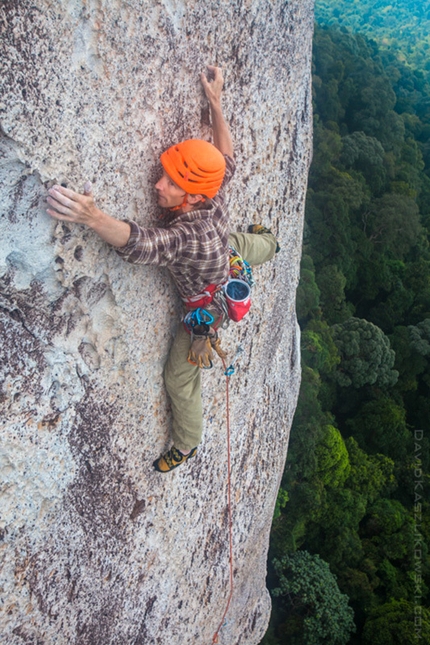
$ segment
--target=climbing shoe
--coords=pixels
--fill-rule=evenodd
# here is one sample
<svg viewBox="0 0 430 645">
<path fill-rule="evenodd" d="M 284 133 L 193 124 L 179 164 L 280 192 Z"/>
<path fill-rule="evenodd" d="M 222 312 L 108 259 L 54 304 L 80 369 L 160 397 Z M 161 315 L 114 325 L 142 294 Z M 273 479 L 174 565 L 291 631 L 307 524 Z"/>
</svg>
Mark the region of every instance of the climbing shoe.
<svg viewBox="0 0 430 645">
<path fill-rule="evenodd" d="M 259 224 L 251 224 L 248 228 L 248 233 L 257 234 L 273 234 L 271 230 Z M 277 244 L 275 253 L 276 252 L 277 254 L 280 250 L 280 247 L 278 241 Z"/>
<path fill-rule="evenodd" d="M 271 235 L 272 231 L 268 229 L 262 225 L 258 224 L 251 224 L 248 228 L 248 233 L 257 234 L 265 234 L 270 233 Z"/>
<path fill-rule="evenodd" d="M 172 446 L 173 447 L 158 459 L 153 462 L 153 465 L 156 470 L 163 473 L 168 472 L 176 468 L 189 459 L 195 456 L 197 451 L 197 447 L 193 448 L 187 455 L 183 455 L 179 450 Z"/>
</svg>

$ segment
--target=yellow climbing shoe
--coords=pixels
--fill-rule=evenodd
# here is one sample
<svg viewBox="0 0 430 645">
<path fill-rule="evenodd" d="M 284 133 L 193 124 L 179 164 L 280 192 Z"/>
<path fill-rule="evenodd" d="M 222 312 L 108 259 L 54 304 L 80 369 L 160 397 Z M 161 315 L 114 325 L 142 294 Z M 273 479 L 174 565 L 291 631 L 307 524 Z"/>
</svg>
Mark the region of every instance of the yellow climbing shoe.
<svg viewBox="0 0 430 645">
<path fill-rule="evenodd" d="M 153 462 L 153 465 L 156 470 L 163 473 L 168 472 L 176 468 L 189 459 L 195 456 L 197 451 L 197 447 L 193 448 L 188 454 L 184 455 L 177 449 L 173 445 L 172 448 L 163 455 L 158 459 Z"/>
<path fill-rule="evenodd" d="M 260 224 L 252 224 L 248 226 L 248 233 L 257 234 L 264 234 L 271 233 L 273 232 L 269 229 Z"/>
</svg>

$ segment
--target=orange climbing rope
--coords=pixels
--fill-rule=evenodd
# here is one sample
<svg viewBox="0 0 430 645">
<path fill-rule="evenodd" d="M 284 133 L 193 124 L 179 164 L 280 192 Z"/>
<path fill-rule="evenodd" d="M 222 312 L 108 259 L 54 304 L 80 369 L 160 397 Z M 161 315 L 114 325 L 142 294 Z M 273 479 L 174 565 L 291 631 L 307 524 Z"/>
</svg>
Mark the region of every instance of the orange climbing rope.
<svg viewBox="0 0 430 645">
<path fill-rule="evenodd" d="M 212 643 L 213 645 L 219 642 L 218 637 L 230 605 L 233 594 L 233 539 L 232 530 L 233 526 L 232 521 L 231 492 L 231 460 L 230 437 L 229 394 L 229 380 L 230 376 L 228 375 L 225 360 L 222 359 L 224 369 L 226 377 L 226 410 L 227 432 L 227 491 L 228 511 L 229 533 L 229 551 L 230 573 L 230 591 L 226 606 L 222 617 L 216 632 L 214 634 Z"/>
</svg>

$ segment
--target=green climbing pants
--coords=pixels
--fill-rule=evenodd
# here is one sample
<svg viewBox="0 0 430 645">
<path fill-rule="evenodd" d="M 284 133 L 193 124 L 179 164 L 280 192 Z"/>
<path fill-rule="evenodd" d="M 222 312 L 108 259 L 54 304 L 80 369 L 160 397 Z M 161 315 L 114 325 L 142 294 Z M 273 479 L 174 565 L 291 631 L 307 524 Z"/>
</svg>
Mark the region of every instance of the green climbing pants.
<svg viewBox="0 0 430 645">
<path fill-rule="evenodd" d="M 188 354 L 190 347 L 190 335 L 186 332 L 181 322 L 164 369 L 165 385 L 171 401 L 173 421 L 172 426 L 173 445 L 180 450 L 187 451 L 197 446 L 201 441 L 203 426 L 201 391 L 201 370 L 187 361 Z M 256 234 L 232 233 L 229 237 L 229 242 L 251 266 L 261 264 L 273 258 L 275 254 L 277 242 L 274 236 L 268 233 L 260 235 Z"/>
</svg>

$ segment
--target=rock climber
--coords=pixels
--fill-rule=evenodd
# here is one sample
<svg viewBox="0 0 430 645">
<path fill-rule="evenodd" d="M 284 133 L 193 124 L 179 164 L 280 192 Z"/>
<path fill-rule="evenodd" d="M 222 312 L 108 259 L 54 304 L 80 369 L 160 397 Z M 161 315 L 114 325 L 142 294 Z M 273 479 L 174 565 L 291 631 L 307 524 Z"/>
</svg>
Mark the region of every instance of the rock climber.
<svg viewBox="0 0 430 645">
<path fill-rule="evenodd" d="M 155 185 L 159 206 L 167 211 L 160 227 L 144 228 L 132 221 L 114 219 L 97 207 L 87 184 L 82 195 L 62 186 L 56 185 L 49 189 L 47 214 L 59 220 L 86 225 L 112 246 L 123 259 L 131 263 L 165 266 L 170 272 L 188 312 L 204 311 L 209 318 L 202 318 L 191 332 L 184 324 L 180 324 L 164 369 L 164 377 L 172 408 L 172 433 L 173 445 L 153 463 L 156 470 L 163 473 L 168 472 L 195 456 L 201 439 L 203 426 L 200 369 L 211 366 L 214 351 L 224 358 L 217 331 L 226 316 L 226 309 L 222 304 L 220 285 L 225 284 L 229 276 L 229 248 L 231 247 L 250 265 L 260 264 L 272 258 L 279 248 L 272 232 L 259 224 L 250 225 L 248 233 L 230 233 L 229 215 L 225 200 L 225 190 L 234 173 L 235 166 L 231 133 L 222 111 L 221 96 L 224 82 L 221 68 L 209 66 L 207 72 L 201 74 L 200 79 L 210 107 L 214 144 L 198 139 L 191 139 L 172 146 L 161 155 L 162 176 Z"/>
</svg>

